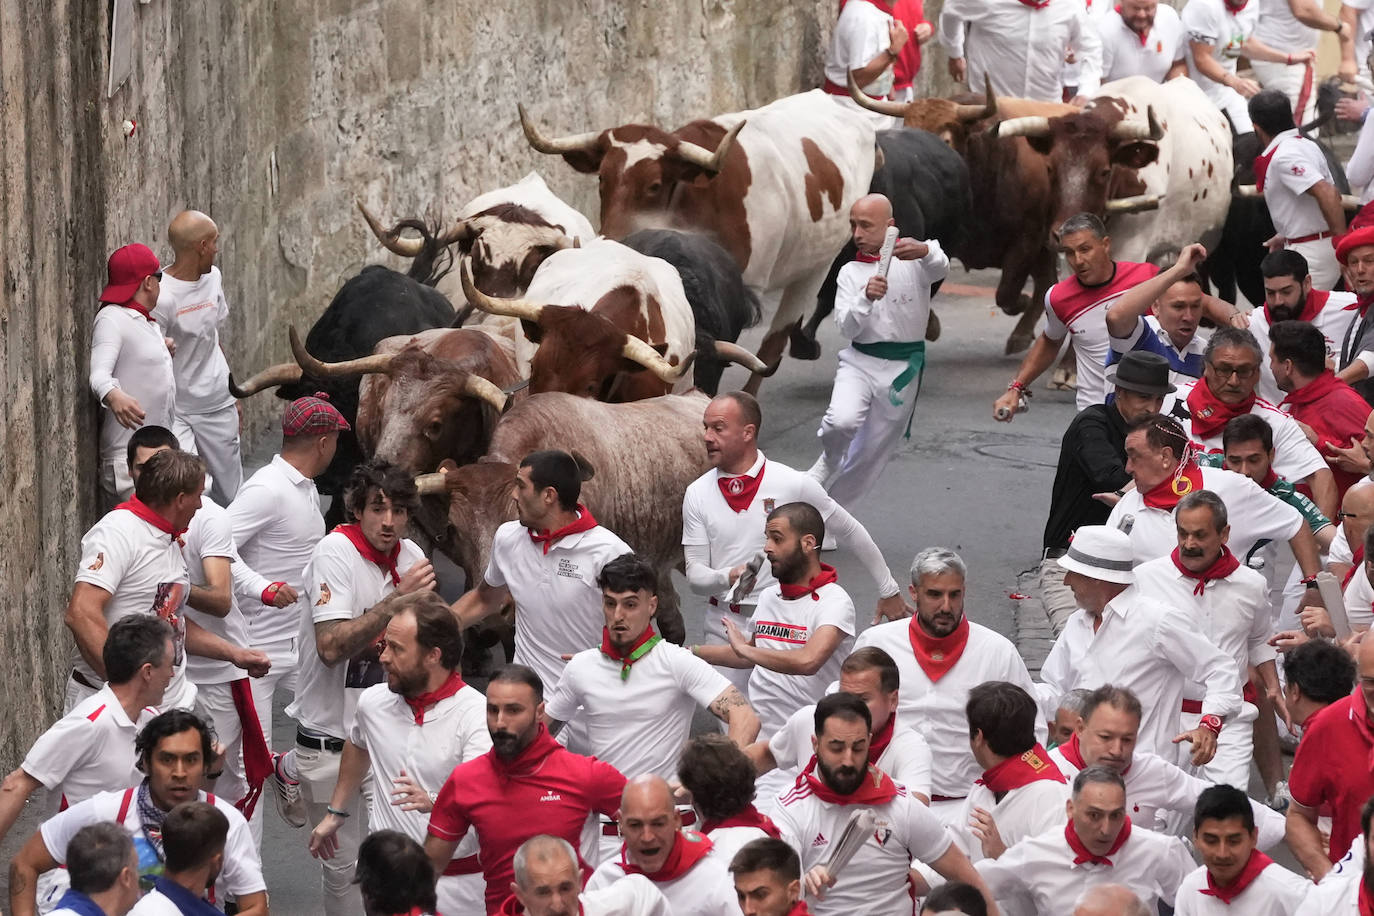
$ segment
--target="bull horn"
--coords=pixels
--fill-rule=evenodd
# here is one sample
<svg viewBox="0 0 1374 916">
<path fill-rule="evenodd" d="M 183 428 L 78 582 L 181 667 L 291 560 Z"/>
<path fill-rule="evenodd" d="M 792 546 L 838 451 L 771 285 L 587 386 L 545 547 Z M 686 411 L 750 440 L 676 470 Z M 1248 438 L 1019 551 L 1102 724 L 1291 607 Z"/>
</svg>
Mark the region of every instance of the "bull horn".
<svg viewBox="0 0 1374 916">
<path fill-rule="evenodd" d="M 722 361 L 736 363 L 748 369 L 751 373 L 765 377 L 771 376 L 781 362 L 770 367 L 757 356 L 736 343 L 717 340 L 714 345 L 715 355 Z"/>
<path fill-rule="evenodd" d="M 523 103 L 518 103 L 517 108 L 522 127 L 529 145 L 537 151 L 547 154 L 560 154 L 573 152 L 588 151 L 594 147 L 601 136 L 601 132 L 591 132 L 552 139 L 545 137 L 534 122 L 528 115 Z"/>
<path fill-rule="evenodd" d="M 553 247 L 557 250 L 580 249 L 580 238 L 563 235 L 556 240 Z"/>
<path fill-rule="evenodd" d="M 1019 137 L 1047 137 L 1050 132 L 1049 118 L 1041 115 L 1015 118 L 1000 122 L 994 127 L 993 132 L 996 137 L 1000 138 Z"/>
<path fill-rule="evenodd" d="M 303 374 L 300 366 L 295 363 L 282 363 L 270 367 L 250 377 L 241 386 L 236 384 L 231 372 L 229 380 L 229 391 L 237 400 L 247 398 L 265 389 L 299 381 Z"/>
<path fill-rule="evenodd" d="M 489 296 L 477 289 L 473 280 L 470 262 L 465 260 L 460 271 L 461 284 L 465 297 L 470 305 L 489 314 L 516 318 L 538 323 L 542 313 L 542 306 L 524 299 L 502 299 Z"/>
<path fill-rule="evenodd" d="M 289 340 L 291 349 L 300 369 L 309 375 L 317 379 L 353 377 L 370 373 L 388 374 L 393 354 L 376 354 L 335 363 L 326 363 L 311 355 L 301 341 L 296 329 L 293 324 L 289 329 Z"/>
<path fill-rule="evenodd" d="M 629 334 L 622 350 L 622 356 L 641 365 L 661 380 L 668 383 L 674 383 L 682 377 L 694 361 L 696 353 L 692 351 L 682 362 L 675 366 L 669 363 L 663 356 L 641 339 Z"/>
<path fill-rule="evenodd" d="M 747 121 L 742 119 L 727 131 L 713 152 L 709 152 L 702 147 L 689 142 L 680 141 L 675 149 L 675 155 L 680 159 L 698 167 L 713 175 L 720 171 L 725 157 L 728 153 L 737 135 Z"/>
<path fill-rule="evenodd" d="M 908 106 L 904 103 L 881 99 L 875 99 L 863 92 L 850 70 L 847 77 L 848 86 L 850 97 L 861 107 L 880 114 L 898 118 L 904 118 Z"/>
<path fill-rule="evenodd" d="M 1256 185 L 1251 184 L 1247 185 L 1237 185 L 1234 190 L 1233 195 L 1242 198 L 1253 198 L 1263 196 Z"/>
<path fill-rule="evenodd" d="M 438 238 L 438 243 L 443 246 L 447 246 L 461 242 L 468 242 L 480 232 L 479 228 L 474 225 L 474 221 L 468 218 L 458 220 Z"/>
<path fill-rule="evenodd" d="M 424 247 L 424 240 L 401 238 L 398 229 L 394 228 L 390 230 L 384 229 L 377 218 L 360 199 L 356 203 L 370 229 L 381 244 L 390 251 L 402 257 L 414 258 L 420 255 Z"/>
<path fill-rule="evenodd" d="M 498 414 L 503 413 L 509 403 L 509 396 L 500 388 L 488 379 L 475 375 L 469 375 L 463 382 L 463 393 L 468 396 L 485 401 L 493 407 Z"/>
<path fill-rule="evenodd" d="M 1108 215 L 1120 215 L 1158 209 L 1161 199 L 1156 195 L 1138 195 L 1129 197 L 1107 200 L 1105 210 Z"/>
<path fill-rule="evenodd" d="M 956 104 L 956 118 L 962 122 L 969 122 L 994 117 L 997 112 L 997 103 L 990 79 L 986 74 L 985 77 L 985 90 L 986 100 L 983 105 L 967 104 Z"/>
<path fill-rule="evenodd" d="M 1143 126 L 1137 122 L 1119 121 L 1113 128 L 1111 134 L 1112 139 L 1119 140 L 1146 140 L 1157 141 L 1163 138 L 1163 129 L 1156 117 L 1152 106 L 1147 106 L 1147 123 Z"/>
<path fill-rule="evenodd" d="M 417 476 L 414 480 L 418 494 L 424 496 L 443 495 L 447 493 L 447 475 L 441 471 Z"/>
</svg>

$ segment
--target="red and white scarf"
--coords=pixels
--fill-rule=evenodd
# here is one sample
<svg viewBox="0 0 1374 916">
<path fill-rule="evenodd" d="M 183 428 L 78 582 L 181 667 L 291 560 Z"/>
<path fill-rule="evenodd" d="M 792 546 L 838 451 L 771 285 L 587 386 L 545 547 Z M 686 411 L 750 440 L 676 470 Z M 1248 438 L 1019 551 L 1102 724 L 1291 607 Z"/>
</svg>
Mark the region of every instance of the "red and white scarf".
<svg viewBox="0 0 1374 916">
<path fill-rule="evenodd" d="M 1217 885 L 1209 869 L 1207 873 L 1207 887 L 1200 889 L 1200 894 L 1216 897 L 1229 907 L 1233 900 L 1245 891 L 1273 861 L 1272 859 L 1258 849 L 1252 849 L 1251 855 L 1243 869 L 1229 885 Z"/>
<path fill-rule="evenodd" d="M 1235 417 L 1249 413 L 1255 404 L 1256 396 L 1253 390 L 1247 398 L 1236 404 L 1230 404 L 1222 401 L 1212 393 L 1205 376 L 1194 385 L 1187 398 L 1187 404 L 1190 412 L 1193 435 L 1197 440 L 1204 440 L 1220 434 L 1227 422 Z"/>
<path fill-rule="evenodd" d="M 1095 854 L 1088 849 L 1077 833 L 1072 818 L 1067 822 L 1065 830 L 1066 840 L 1070 848 L 1075 853 L 1074 866 L 1086 863 L 1105 865 L 1111 868 L 1114 864 L 1110 857 L 1116 854 L 1127 842 L 1131 833 L 1132 825 L 1131 818 L 1127 816 L 1117 837 L 1108 851 L 1103 855 Z"/>
<path fill-rule="evenodd" d="M 723 497 L 733 512 L 740 513 L 748 509 L 757 493 L 766 469 L 766 460 L 755 475 L 751 476 L 747 474 L 728 477 L 719 475 L 717 482 Z"/>
</svg>

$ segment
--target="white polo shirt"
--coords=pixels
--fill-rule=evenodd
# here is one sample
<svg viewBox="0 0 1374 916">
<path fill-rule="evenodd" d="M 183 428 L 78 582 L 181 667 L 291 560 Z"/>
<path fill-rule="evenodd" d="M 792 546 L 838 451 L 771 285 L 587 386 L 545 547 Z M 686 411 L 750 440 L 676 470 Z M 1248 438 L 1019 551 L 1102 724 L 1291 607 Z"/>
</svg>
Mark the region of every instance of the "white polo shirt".
<svg viewBox="0 0 1374 916">
<path fill-rule="evenodd" d="M 837 86 L 846 88 L 849 72 L 863 67 L 889 46 L 889 25 L 894 18 L 866 0 L 851 0 L 841 10 L 832 35 L 824 66 L 825 78 Z M 864 92 L 874 97 L 885 98 L 891 95 L 894 80 L 893 67 L 890 62 L 874 81 L 863 87 Z M 848 96 L 833 96 L 848 102 L 853 102 Z"/>
<path fill-rule="evenodd" d="M 665 897 L 651 881 L 642 875 L 628 875 L 597 891 L 584 891 L 579 897 L 582 916 L 673 916 L 673 912 Z"/>
<path fill-rule="evenodd" d="M 566 665 L 561 656 L 599 646 L 605 619 L 602 607 L 602 593 L 595 580 L 606 563 L 632 550 L 621 538 L 603 526 L 559 538 L 544 551 L 544 545 L 533 542 L 528 529 L 517 521 L 508 521 L 496 530 L 484 579 L 489 585 L 508 588 L 516 605 L 514 662 L 532 667 L 541 678 L 547 695 L 556 687 Z"/>
<path fill-rule="evenodd" d="M 1339 360 L 1341 345 L 1352 324 L 1360 314 L 1355 305 L 1357 297 L 1352 293 L 1335 291 L 1326 294 L 1326 302 L 1309 322 L 1321 332 L 1325 341 L 1328 359 Z M 1251 310 L 1248 326 L 1266 357 L 1260 361 L 1261 377 L 1256 390 L 1259 397 L 1275 405 L 1279 404 L 1287 394 L 1277 387 L 1268 357 L 1270 347 L 1269 336 L 1270 321 L 1265 309 L 1261 307 Z"/>
<path fill-rule="evenodd" d="M 1160 5 L 1157 9 L 1153 25 L 1143 38 L 1129 27 L 1114 8 L 1099 17 L 1092 17 L 1100 33 L 1103 46 L 1103 81 L 1112 81 L 1138 75 L 1162 84 L 1174 62 L 1186 58 L 1188 52 L 1183 26 L 1177 11 L 1169 5 Z"/>
<path fill-rule="evenodd" d="M 732 684 L 726 677 L 683 647 L 661 640 L 646 654 L 632 664 L 627 678 L 621 679 L 621 663 L 606 656 L 598 648 L 581 651 L 570 660 L 551 695 L 546 700 L 546 714 L 553 720 L 566 722 L 577 721 L 585 726 L 588 744 L 585 752 L 610 764 L 622 773 L 637 775 L 653 773 L 667 779 L 675 778 L 683 743 L 689 738 L 693 717 L 698 708 L 706 708 Z"/>
<path fill-rule="evenodd" d="M 987 681 L 1006 681 L 1016 684 L 1034 696 L 1036 691 L 1020 654 L 1009 640 L 992 630 L 971 621 L 968 642 L 958 661 L 937 681 L 932 681 L 916 661 L 908 630 L 912 622 L 901 620 L 879 624 L 864 631 L 855 642 L 854 649 L 874 646 L 884 649 L 895 661 L 900 671 L 899 716 L 923 737 L 932 754 L 931 797 L 962 798 L 983 772 L 971 753 L 965 708 L 971 688 Z M 1037 741 L 1045 741 L 1046 724 L 1037 720 Z"/>
<path fill-rule="evenodd" d="M 712 850 L 684 874 L 670 881 L 656 882 L 648 879 L 664 897 L 673 916 L 716 916 L 738 912 L 738 902 L 732 879 L 728 871 L 729 863 Z M 628 877 L 618 856 L 601 864 L 585 882 L 584 893 L 601 891 L 618 884 Z"/>
<path fill-rule="evenodd" d="M 1239 557 L 1247 556 L 1259 540 L 1289 541 L 1305 523 L 1298 510 L 1267 492 L 1244 475 L 1220 468 L 1201 467 L 1203 488 L 1215 493 L 1226 505 L 1231 534 L 1228 546 Z M 1167 555 L 1177 546 L 1177 531 L 1172 511 L 1145 506 L 1139 489 L 1131 489 L 1119 501 L 1109 516 L 1107 525 L 1121 529 L 1129 516 L 1131 523 L 1129 533 L 1136 565 Z"/>
<path fill-rule="evenodd" d="M 983 859 L 976 867 L 998 900 L 1024 900 L 1032 903 L 1034 913 L 1057 914 L 1077 900 L 1084 891 L 1101 884 L 1121 884 L 1135 892 L 1150 911 L 1154 911 L 1158 901 L 1172 902 L 1185 875 L 1196 867 L 1192 857 L 1181 840 L 1138 828 L 1133 829 L 1125 844 L 1111 857 L 1112 866 L 1088 862 L 1074 865 L 1076 855 L 1068 845 L 1065 835 L 1065 825 L 1061 823 L 1010 848 L 997 860 Z"/>
<path fill-rule="evenodd" d="M 894 713 L 895 720 L 891 740 L 874 765 L 911 792 L 931 797 L 932 752 L 925 739 L 900 713 Z M 811 740 L 815 733 L 814 722 L 815 704 L 800 708 L 768 740 L 769 750 L 779 771 L 788 773 L 794 778 L 809 761 L 814 752 Z"/>
<path fill-rule="evenodd" d="M 927 807 L 912 799 L 900 785 L 896 797 L 885 803 L 868 807 L 879 819 L 874 832 L 856 852 L 837 881 L 820 900 L 807 901 L 812 913 L 818 916 L 848 916 L 859 912 L 873 916 L 911 916 L 912 904 L 907 875 L 913 860 L 928 864 L 943 856 L 954 842 L 945 827 Z M 828 860 L 832 853 L 831 845 L 839 839 L 855 806 L 823 802 L 805 782 L 781 798 L 774 819 L 785 841 L 800 854 L 803 873 Z"/>
<path fill-rule="evenodd" d="M 204 495 L 201 507 L 192 519 L 185 535 L 183 554 L 192 585 L 204 587 L 207 583 L 202 560 L 207 557 L 227 558 L 231 563 L 230 611 L 225 617 L 218 617 L 196 610 L 188 604 L 186 610 L 188 617 L 206 630 L 237 646 L 248 647 L 251 643 L 246 620 L 239 606 L 233 583 L 248 580 L 243 573 L 251 573 L 239 558 L 232 538 L 232 521 L 227 511 Z M 191 654 L 187 660 L 187 675 L 194 684 L 203 685 L 228 683 L 246 676 L 246 672 L 227 661 Z M 254 603 L 261 604 L 261 588 Z"/>
<path fill-rule="evenodd" d="M 829 684 L 838 680 L 841 665 L 852 647 L 856 628 L 854 606 L 848 594 L 838 583 L 831 582 L 798 599 L 787 600 L 782 597 L 779 585 L 772 587 L 761 596 L 753 618 L 753 642 L 756 647 L 776 651 L 794 651 L 802 649 L 822 627 L 833 626 L 843 634 L 842 640 L 822 666 L 812 675 L 781 673 L 756 665 L 751 673 L 748 686 L 750 702 L 760 717 L 762 734 L 770 735 L 781 728 L 798 708 L 815 702 L 824 695 Z"/>
<path fill-rule="evenodd" d="M 1202 893 L 1209 889 L 1207 866 L 1201 866 L 1185 876 L 1179 887 L 1174 903 L 1174 916 L 1228 916 L 1243 913 L 1247 916 L 1291 916 L 1307 894 L 1314 886 L 1311 881 L 1272 861 L 1242 892 L 1228 903 L 1222 902 L 1217 896 Z"/>
<path fill-rule="evenodd" d="M 1127 688 L 1146 701 L 1137 744 L 1141 749 L 1162 755 L 1176 752 L 1172 740 L 1180 731 L 1180 711 L 1186 685 L 1195 681 L 1206 685 L 1203 711 L 1226 719 L 1241 712 L 1243 686 L 1233 660 L 1162 603 L 1142 593 L 1139 586 L 1132 586 L 1107 603 L 1096 632 L 1088 612 L 1079 608 L 1069 619 L 1042 667 L 1039 691 L 1042 712 L 1074 688 L 1095 689 L 1107 684 Z"/>
<path fill-rule="evenodd" d="M 1316 199 L 1306 192 L 1320 181 L 1335 181 L 1318 144 L 1299 135 L 1295 128 L 1277 135 L 1260 156 L 1270 157 L 1263 188 L 1263 195 L 1278 235 L 1290 240 L 1330 230 Z"/>
<path fill-rule="evenodd" d="M 1298 423 L 1272 403 L 1257 397 L 1249 412 L 1265 421 L 1273 431 L 1274 451 L 1273 469 L 1279 476 L 1298 484 L 1312 474 L 1329 468 L 1321 454 L 1307 438 Z M 1180 386 L 1175 394 L 1167 396 L 1161 412 L 1171 415 L 1181 423 L 1193 442 L 1199 444 L 1209 453 L 1221 453 L 1223 449 L 1221 430 L 1206 438 L 1199 437 L 1193 430 L 1187 399 L 1195 384 L 1206 384 L 1200 381 Z"/>
<path fill-rule="evenodd" d="M 1241 46 L 1254 32 L 1259 19 L 1258 2 L 1249 2 L 1242 10 L 1233 13 L 1222 0 L 1189 0 L 1179 16 L 1188 42 L 1203 42 L 1211 45 L 1211 54 L 1226 72 L 1234 75 L 1237 70 L 1237 59 L 1243 53 Z M 1196 66 L 1191 51 L 1187 55 L 1189 76 L 1212 102 L 1224 110 L 1230 100 L 1228 94 L 1235 91 L 1202 75 Z"/>
<path fill-rule="evenodd" d="M 987 786 L 977 783 L 971 786 L 959 815 L 949 822 L 952 836 L 971 861 L 975 863 L 984 859 L 981 841 L 973 834 L 970 822 L 975 808 L 981 808 L 992 815 L 1003 843 L 1009 848 L 1022 840 L 1062 825 L 1065 817 L 1065 804 L 1071 794 L 1067 783 L 1051 780 L 1038 780 L 1006 793 L 999 802 Z"/>
<path fill-rule="evenodd" d="M 97 400 L 102 401 L 100 444 L 101 462 L 116 461 L 122 465 L 126 462 L 126 447 L 133 431 L 120 425 L 103 401 L 111 389 L 118 388 L 136 399 L 145 414 L 144 424 L 172 428 L 176 395 L 173 359 L 167 348 L 163 334 L 156 321 L 147 320 L 141 312 L 118 305 L 103 305 L 96 313 L 93 323 L 90 356 L 89 385 Z"/>
<path fill-rule="evenodd" d="M 380 662 L 381 639 L 352 658 L 328 667 L 318 655 L 314 625 L 330 621 L 355 619 L 396 590 L 389 573 L 363 557 L 344 534 L 332 531 L 320 541 L 305 572 L 305 593 L 312 609 L 310 616 L 302 618 L 299 630 L 300 664 L 295 697 L 285 713 L 313 732 L 340 738 L 349 736 L 358 699 L 365 688 L 386 681 Z M 425 557 L 410 539 L 402 539 L 396 565 L 400 576 Z"/>
<path fill-rule="evenodd" d="M 185 629 L 184 603 L 189 593 L 189 578 L 181 546 L 178 541 L 128 510 L 116 509 L 106 514 L 82 537 L 82 556 L 75 581 L 96 586 L 112 595 L 103 610 L 107 627 L 126 617 L 138 614 L 157 615 L 172 625 L 175 636 L 174 674 L 165 694 L 161 709 L 191 708 L 195 699 L 195 686 L 186 677 Z M 72 667 L 93 685 L 104 681 L 86 663 L 77 649 L 72 649 Z"/>
<path fill-rule="evenodd" d="M 275 669 L 294 668 L 297 662 L 296 640 L 302 617 L 309 617 L 304 596 L 304 570 L 316 545 L 325 536 L 326 528 L 315 484 L 278 455 L 244 482 L 228 508 L 232 523 L 234 544 L 244 562 L 269 582 L 283 581 L 303 596 L 294 604 L 283 609 L 261 603 L 261 593 L 237 596 L 248 627 L 252 646 L 267 652 Z"/>
<path fill-rule="evenodd" d="M 219 342 L 219 329 L 228 318 L 229 312 L 219 268 L 211 265 L 210 271 L 192 282 L 183 281 L 163 272 L 158 300 L 152 313 L 163 333 L 174 341 L 176 348 L 172 361 L 176 384 L 176 412 L 181 415 L 206 413 L 232 406 L 235 400 L 228 390 L 229 367 Z"/>
<path fill-rule="evenodd" d="M 23 771 L 43 785 L 49 792 L 46 816 L 50 816 L 101 792 L 122 789 L 142 778 L 136 764 L 135 741 L 137 734 L 159 710 L 149 707 L 141 710 L 137 722 L 131 721 L 107 683 L 96 693 L 77 704 L 72 711 L 56 722 L 34 742 L 20 766 Z"/>
</svg>

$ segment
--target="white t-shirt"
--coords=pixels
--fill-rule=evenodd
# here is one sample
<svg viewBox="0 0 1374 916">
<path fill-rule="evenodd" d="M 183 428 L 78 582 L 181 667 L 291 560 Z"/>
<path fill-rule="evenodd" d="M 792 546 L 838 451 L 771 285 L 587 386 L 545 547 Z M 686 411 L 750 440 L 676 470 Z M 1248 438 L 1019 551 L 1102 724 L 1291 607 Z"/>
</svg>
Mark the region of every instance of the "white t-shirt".
<svg viewBox="0 0 1374 916">
<path fill-rule="evenodd" d="M 582 916 L 673 916 L 673 912 L 666 899 L 652 881 L 642 875 L 628 875 L 600 890 L 583 892 L 579 897 Z"/>
<path fill-rule="evenodd" d="M 135 739 L 137 734 L 159 711 L 151 707 L 141 710 L 137 722 L 130 720 L 107 683 L 95 694 L 77 704 L 72 711 L 57 721 L 34 742 L 20 766 L 23 771 L 43 785 L 49 792 L 47 817 L 102 792 L 119 790 L 142 779 L 136 765 Z"/>
<path fill-rule="evenodd" d="M 163 272 L 157 304 L 152 313 L 164 335 L 171 338 L 176 346 L 172 361 L 176 384 L 176 411 L 181 415 L 212 412 L 233 405 L 235 400 L 228 390 L 229 367 L 219 342 L 219 329 L 228 318 L 229 310 L 222 286 L 222 276 L 218 267 L 212 266 L 209 272 L 193 282 L 183 281 Z"/>
<path fill-rule="evenodd" d="M 107 626 L 133 614 L 149 614 L 161 617 L 174 627 L 176 653 L 173 678 L 166 691 L 161 709 L 190 708 L 195 698 L 195 687 L 186 677 L 185 631 L 184 603 L 189 593 L 189 578 L 179 542 L 128 510 L 114 509 L 107 514 L 82 537 L 82 556 L 75 581 L 96 586 L 112 594 L 103 611 Z M 77 650 L 72 648 L 72 666 L 92 684 L 100 683 L 103 679 L 90 668 Z"/>
<path fill-rule="evenodd" d="M 825 62 L 825 77 L 839 87 L 846 87 L 849 72 L 864 67 L 882 51 L 890 46 L 889 27 L 894 18 L 865 0 L 850 0 L 841 11 L 834 29 Z M 885 98 L 891 95 L 894 80 L 893 69 L 890 63 L 873 82 L 863 87 L 864 92 L 872 96 Z"/>
<path fill-rule="evenodd" d="M 490 559 L 483 578 L 490 586 L 508 588 L 516 606 L 514 663 L 530 666 L 541 678 L 547 696 L 557 685 L 566 664 L 561 657 L 599 646 L 605 619 L 602 607 L 602 593 L 596 582 L 601 569 L 611 560 L 632 551 L 630 547 L 614 533 L 602 526 L 562 537 L 545 549 L 531 539 L 529 529 L 514 520 L 500 525 L 493 538 Z"/>
<path fill-rule="evenodd" d="M 320 541 L 305 572 L 305 594 L 311 606 L 311 616 L 302 618 L 299 634 L 300 660 L 295 697 L 286 714 L 313 732 L 340 738 L 346 737 L 352 727 L 356 705 L 363 689 L 386 681 L 380 661 L 381 633 L 377 642 L 350 659 L 328 667 L 318 654 L 314 625 L 330 621 L 355 619 L 396 590 L 389 573 L 362 556 L 344 533 L 332 532 Z M 398 573 L 402 576 L 425 556 L 411 540 L 402 539 L 396 562 Z"/>
<path fill-rule="evenodd" d="M 732 879 L 728 871 L 729 862 L 721 858 L 713 849 L 684 874 L 670 881 L 652 882 L 665 899 L 673 916 L 715 916 L 738 913 L 738 903 Z M 585 883 L 584 892 L 600 892 L 625 880 L 627 875 L 618 857 L 602 863 Z M 689 842 L 683 838 L 678 842 Z"/>
<path fill-rule="evenodd" d="M 233 542 L 231 519 L 227 511 L 205 496 L 201 507 L 192 519 L 184 537 L 185 545 L 183 553 L 191 584 L 204 587 L 207 583 L 203 568 L 203 557 L 228 558 L 231 563 L 231 579 L 246 567 L 239 558 Z M 246 647 L 251 645 L 247 626 L 231 581 L 229 614 L 221 618 L 196 610 L 188 604 L 186 610 L 188 617 L 203 628 L 237 646 Z M 194 684 L 215 684 L 226 683 L 246 676 L 245 672 L 226 660 L 213 659 L 197 655 L 189 655 L 187 661 L 187 675 Z"/>
<path fill-rule="evenodd" d="M 726 863 L 730 863 L 741 848 L 754 840 L 769 837 L 768 833 L 759 827 L 747 826 L 738 826 L 734 827 L 719 827 L 706 833 L 713 843 L 713 853 L 719 856 Z"/>
<path fill-rule="evenodd" d="M 1260 16 L 1257 3 L 1248 3 L 1240 12 L 1232 13 L 1222 0 L 1189 0 L 1180 15 L 1186 41 L 1204 42 L 1212 46 L 1211 54 L 1229 74 L 1236 74 L 1237 59 L 1242 53 L 1241 45 L 1254 33 Z M 1189 76 L 1218 107 L 1224 108 L 1228 100 L 1229 88 L 1202 75 L 1197 69 L 1191 52 L 1187 55 Z"/>
<path fill-rule="evenodd" d="M 1103 81 L 1112 81 L 1139 74 L 1162 84 L 1173 63 L 1187 57 L 1187 49 L 1182 22 L 1177 11 L 1167 4 L 1161 4 L 1157 9 L 1154 22 L 1144 40 L 1125 23 L 1118 12 L 1112 9 L 1100 17 L 1093 17 L 1101 35 L 1103 46 Z"/>
<path fill-rule="evenodd" d="M 893 734 L 887 746 L 874 764 L 911 792 L 931 797 L 932 752 L 925 739 L 898 713 L 894 713 Z M 815 705 L 808 705 L 794 712 L 784 725 L 768 738 L 769 750 L 779 771 L 790 773 L 794 778 L 809 761 L 814 752 L 811 739 L 814 735 L 814 719 Z"/>
<path fill-rule="evenodd" d="M 1320 36 L 1317 30 L 1300 22 L 1294 15 L 1287 0 L 1257 0 L 1259 17 L 1254 32 L 1254 36 L 1276 50 L 1295 53 L 1317 48 Z"/>
<path fill-rule="evenodd" d="M 1271 156 L 1264 181 L 1263 195 L 1278 235 L 1288 239 L 1294 239 L 1330 230 L 1317 200 L 1306 192 L 1320 181 L 1334 182 L 1329 166 L 1316 143 L 1299 135 L 1295 128 L 1277 135 L 1265 149 L 1262 155 Z M 1287 0 L 1278 0 L 1286 7 Z"/>
<path fill-rule="evenodd" d="M 145 414 L 144 424 L 172 428 L 176 390 L 172 359 L 159 326 L 134 309 L 107 304 L 97 311 L 92 328 L 89 381 L 92 392 L 100 402 L 115 387 L 135 398 Z M 120 425 L 111 411 L 107 407 L 101 411 L 100 457 L 103 462 L 116 461 L 126 463 L 126 446 L 133 431 Z"/>
<path fill-rule="evenodd" d="M 905 261 L 894 256 L 889 263 L 887 293 L 879 300 L 869 300 L 864 291 L 869 280 L 875 275 L 880 263 L 853 261 L 842 266 L 837 277 L 834 318 L 841 335 L 854 342 L 865 343 L 888 341 L 924 341 L 930 308 L 931 285 L 948 277 L 949 260 L 936 240 L 925 240 L 930 249 L 925 257 Z"/>
<path fill-rule="evenodd" d="M 1209 888 L 1208 869 L 1202 865 L 1185 876 L 1178 889 L 1174 904 L 1174 916 L 1230 916 L 1241 913 L 1251 916 L 1291 916 L 1313 886 L 1311 881 L 1276 863 L 1271 863 L 1237 896 L 1228 904 L 1213 895 L 1202 893 Z"/>
<path fill-rule="evenodd" d="M 1009 791 L 998 801 L 993 792 L 984 785 L 976 783 L 972 786 L 960 812 L 950 824 L 952 836 L 971 861 L 975 863 L 984 859 L 981 841 L 973 834 L 970 824 L 974 808 L 981 808 L 992 815 L 1003 843 L 1009 848 L 1024 839 L 1044 832 L 1064 823 L 1065 804 L 1071 794 L 1067 783 L 1042 779 Z"/>
<path fill-rule="evenodd" d="M 303 572 L 316 546 L 325 535 L 326 529 L 315 484 L 277 454 L 242 485 L 228 509 L 232 521 L 234 546 L 245 563 L 269 582 L 286 582 L 303 597 L 286 609 L 263 604 L 259 594 L 238 594 L 239 606 L 245 616 L 252 646 L 267 651 L 275 669 L 293 668 L 297 661 L 296 640 L 302 616 L 307 616 Z"/>
<path fill-rule="evenodd" d="M 794 651 L 802 649 L 825 626 L 836 627 L 843 635 L 842 640 L 821 667 L 812 675 L 780 673 L 761 666 L 754 666 L 749 681 L 749 698 L 761 721 L 760 734 L 770 735 L 779 730 L 796 710 L 817 700 L 824 695 L 829 684 L 838 679 L 841 666 L 852 645 L 856 628 L 854 606 L 848 594 L 838 583 L 828 583 L 813 593 L 794 600 L 783 600 L 779 586 L 774 586 L 762 594 L 753 618 L 753 642 L 756 647 L 776 651 Z"/>
<path fill-rule="evenodd" d="M 155 888 L 141 898 L 129 912 L 129 916 L 182 916 L 182 912 L 176 903 Z"/>
<path fill-rule="evenodd" d="M 1356 295 L 1346 292 L 1330 292 L 1326 302 L 1310 322 L 1315 327 L 1324 335 L 1328 359 L 1338 360 L 1342 343 L 1351 325 L 1359 317 L 1358 309 L 1345 307 L 1355 305 Z M 1263 308 L 1259 306 L 1250 313 L 1249 329 L 1256 339 L 1265 355 L 1261 362 L 1261 378 L 1256 390 L 1259 397 L 1277 406 L 1286 395 L 1277 386 L 1268 357 L 1270 347 L 1269 336 L 1270 323 Z"/>
<path fill-rule="evenodd" d="M 874 832 L 856 852 L 834 886 L 820 899 L 807 902 L 815 916 L 848 916 L 859 912 L 873 916 L 911 916 L 912 903 L 907 876 L 912 860 L 928 864 L 942 857 L 953 843 L 952 837 L 936 816 L 899 786 L 895 799 L 868 808 L 879 818 Z M 773 817 L 783 839 L 800 854 L 803 873 L 828 860 L 832 853 L 831 844 L 839 839 L 855 806 L 823 802 L 805 782 L 782 797 Z"/>
</svg>

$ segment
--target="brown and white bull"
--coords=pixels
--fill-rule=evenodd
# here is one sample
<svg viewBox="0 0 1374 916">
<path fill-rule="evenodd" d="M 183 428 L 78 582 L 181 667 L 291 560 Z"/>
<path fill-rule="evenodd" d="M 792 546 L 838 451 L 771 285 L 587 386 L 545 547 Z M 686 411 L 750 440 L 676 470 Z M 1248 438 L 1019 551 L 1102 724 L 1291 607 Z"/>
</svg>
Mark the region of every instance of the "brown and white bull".
<svg viewBox="0 0 1374 916">
<path fill-rule="evenodd" d="M 762 108 L 693 121 L 671 132 L 652 126 L 632 124 L 562 138 L 546 138 L 521 105 L 519 111 L 526 138 L 538 152 L 561 155 L 575 170 L 600 176 L 600 232 L 618 240 L 641 228 L 678 228 L 710 233 L 737 259 L 749 288 L 759 296 L 768 330 L 758 353 L 763 364 L 775 365 L 790 332 L 814 301 L 831 262 L 848 240 L 848 207 L 868 190 L 874 166 L 874 130 L 864 115 L 836 105 L 819 90 L 777 100 Z M 756 391 L 762 376 L 753 375 L 746 388 Z"/>
</svg>

